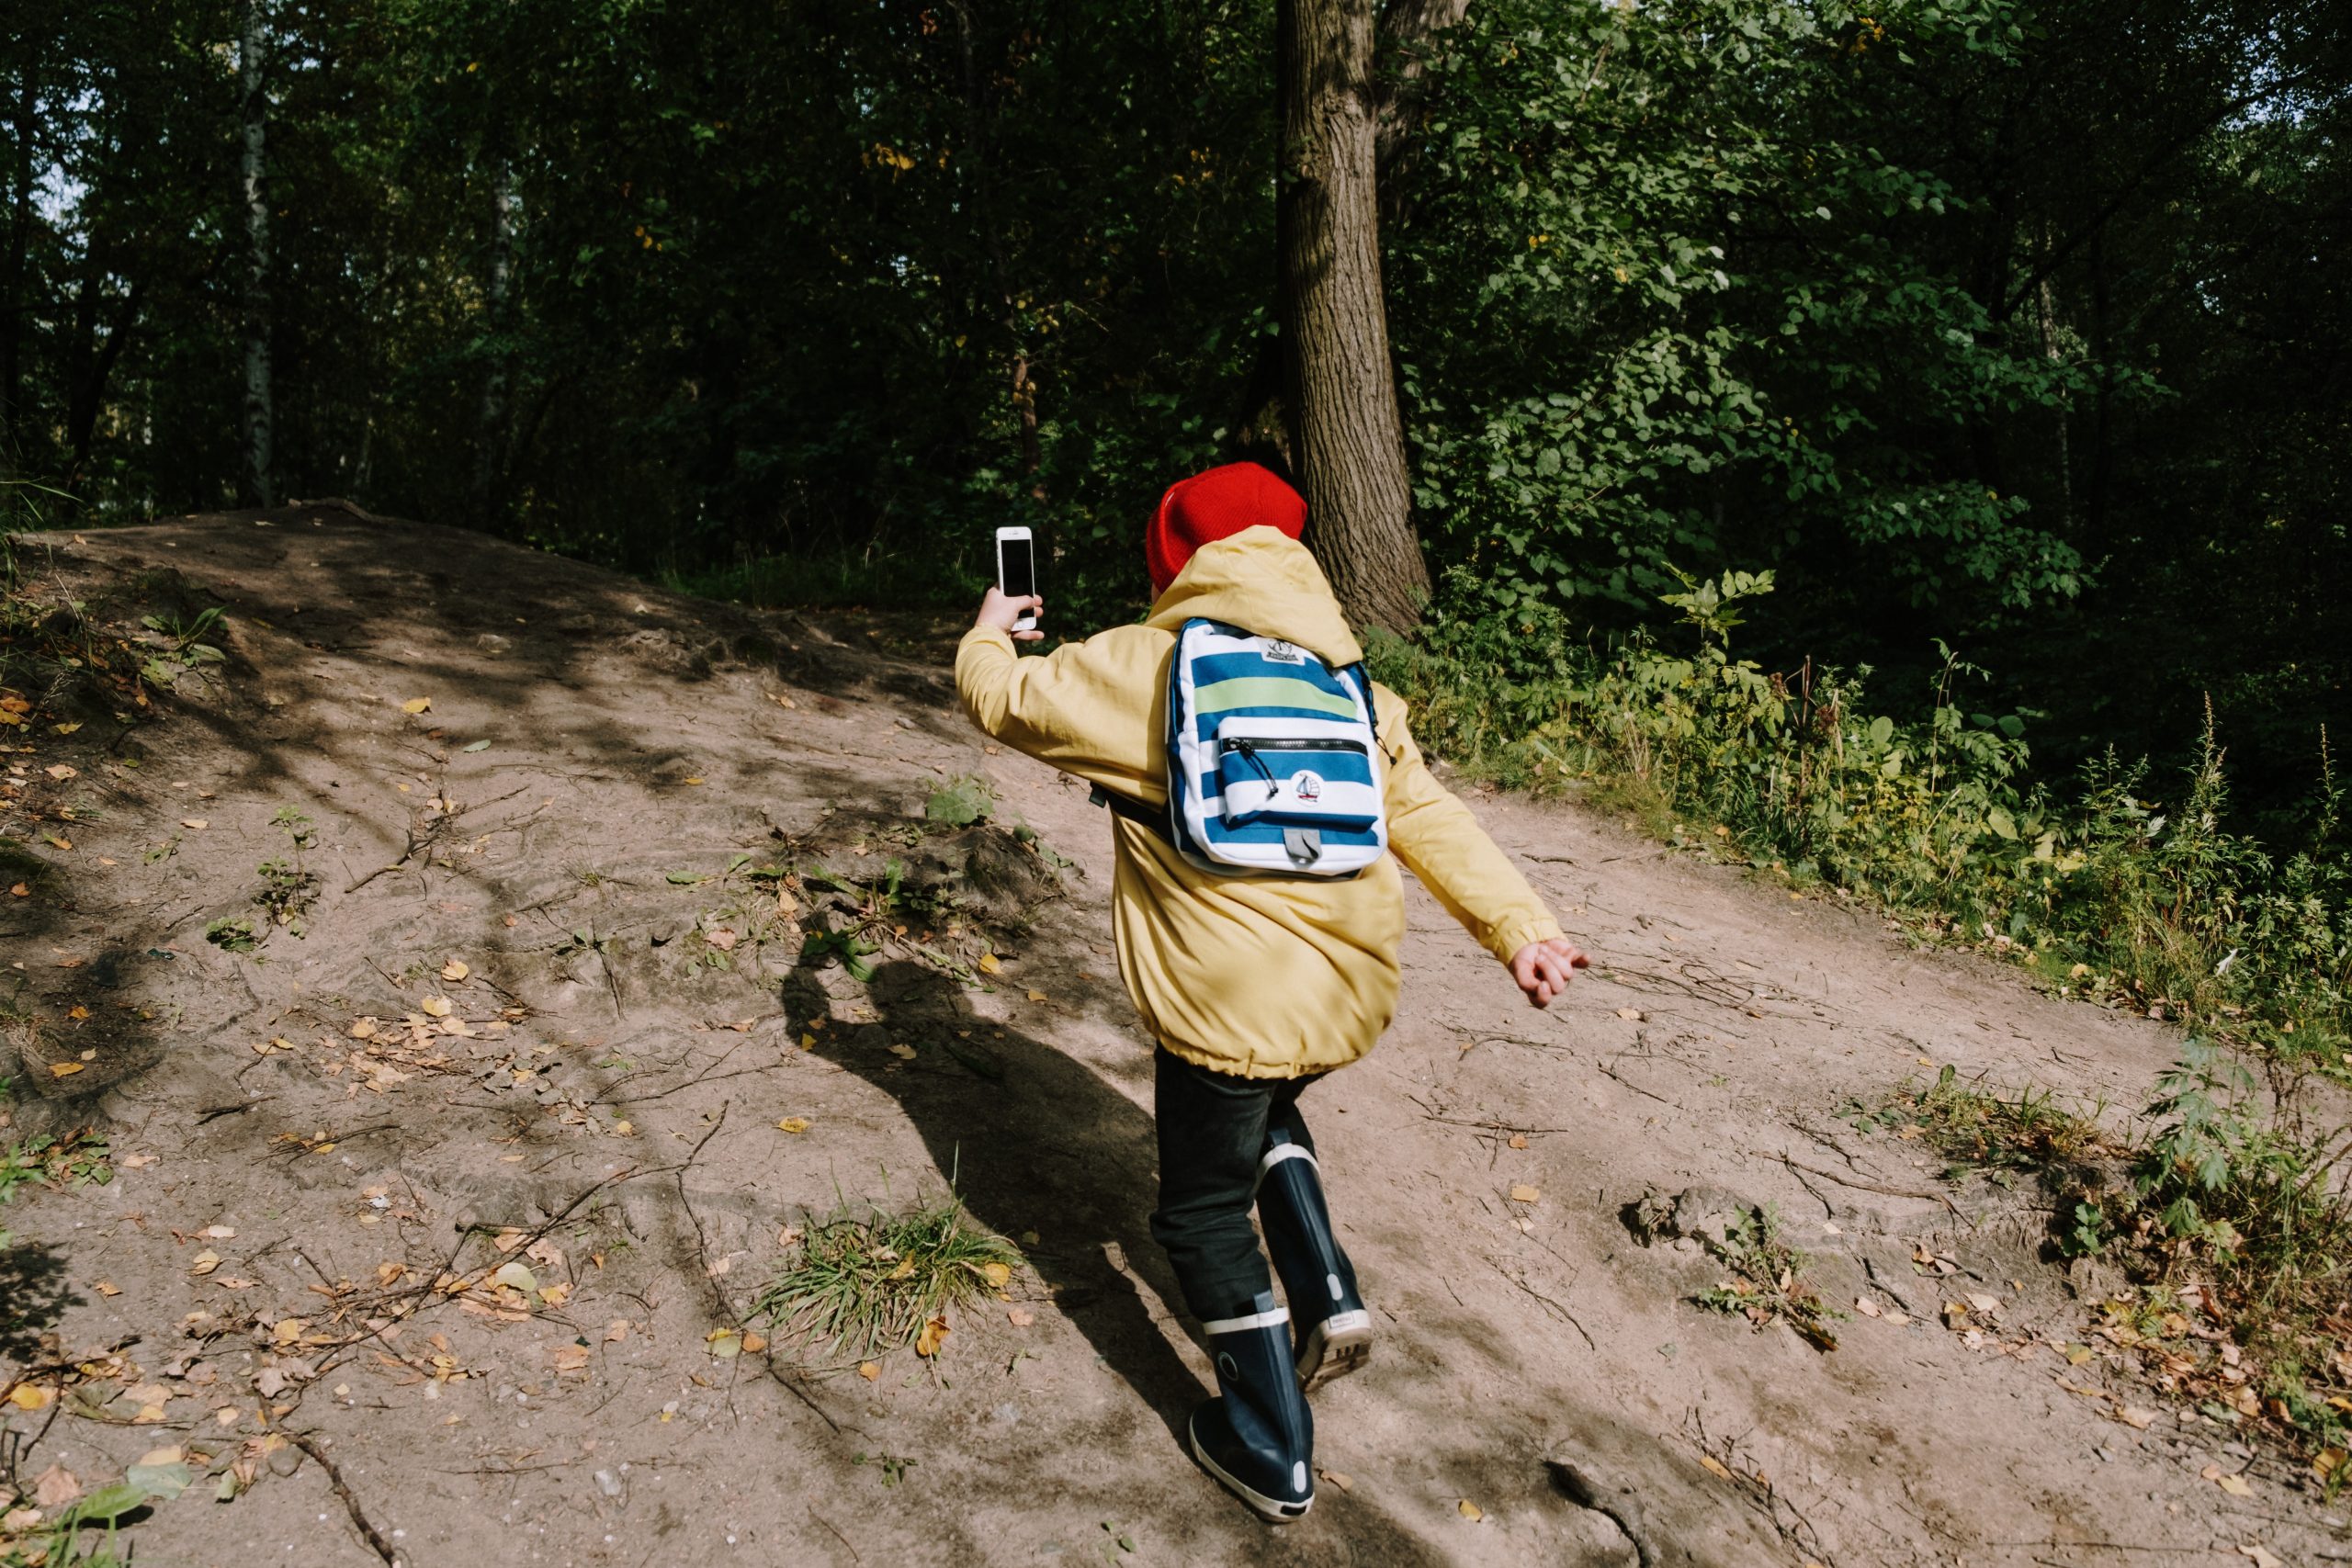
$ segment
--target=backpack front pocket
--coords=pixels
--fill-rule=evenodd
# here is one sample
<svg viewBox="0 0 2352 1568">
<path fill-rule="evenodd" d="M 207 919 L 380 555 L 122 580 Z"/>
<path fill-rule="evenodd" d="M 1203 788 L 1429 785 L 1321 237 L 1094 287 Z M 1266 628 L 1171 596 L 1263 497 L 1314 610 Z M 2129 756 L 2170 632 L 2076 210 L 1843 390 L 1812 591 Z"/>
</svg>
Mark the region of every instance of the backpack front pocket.
<svg viewBox="0 0 2352 1568">
<path fill-rule="evenodd" d="M 1236 716 L 1218 726 L 1216 744 L 1218 794 L 1223 822 L 1236 828 L 1260 823 L 1343 831 L 1363 831 L 1381 820 L 1380 799 L 1364 725 L 1345 723 L 1320 724 L 1311 720 Z"/>
</svg>

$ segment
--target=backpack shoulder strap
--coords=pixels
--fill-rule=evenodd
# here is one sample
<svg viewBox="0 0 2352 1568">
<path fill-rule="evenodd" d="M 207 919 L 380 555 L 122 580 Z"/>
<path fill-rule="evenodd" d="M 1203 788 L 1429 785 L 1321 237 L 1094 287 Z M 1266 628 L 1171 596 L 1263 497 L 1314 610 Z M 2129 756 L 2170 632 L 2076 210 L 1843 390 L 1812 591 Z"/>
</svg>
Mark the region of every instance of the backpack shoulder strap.
<svg viewBox="0 0 2352 1568">
<path fill-rule="evenodd" d="M 1171 844 L 1175 842 L 1165 808 L 1155 808 L 1123 794 L 1109 790 L 1097 783 L 1090 787 L 1090 803 L 1111 810 L 1113 814 L 1143 827 Z"/>
</svg>

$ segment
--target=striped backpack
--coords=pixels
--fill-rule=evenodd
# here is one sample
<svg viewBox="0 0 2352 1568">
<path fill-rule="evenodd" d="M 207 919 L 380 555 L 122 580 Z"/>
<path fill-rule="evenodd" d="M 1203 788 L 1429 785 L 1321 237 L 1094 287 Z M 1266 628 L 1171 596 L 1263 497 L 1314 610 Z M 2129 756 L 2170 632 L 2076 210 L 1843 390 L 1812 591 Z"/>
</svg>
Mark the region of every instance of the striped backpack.
<svg viewBox="0 0 2352 1568">
<path fill-rule="evenodd" d="M 1166 816 L 1098 788 L 1096 798 L 1170 840 L 1190 863 L 1212 873 L 1350 876 L 1379 860 L 1387 849 L 1382 754 L 1368 677 L 1361 662 L 1334 670 L 1305 648 L 1196 617 L 1182 627 L 1170 662 L 1168 715 L 1169 802 Z"/>
</svg>

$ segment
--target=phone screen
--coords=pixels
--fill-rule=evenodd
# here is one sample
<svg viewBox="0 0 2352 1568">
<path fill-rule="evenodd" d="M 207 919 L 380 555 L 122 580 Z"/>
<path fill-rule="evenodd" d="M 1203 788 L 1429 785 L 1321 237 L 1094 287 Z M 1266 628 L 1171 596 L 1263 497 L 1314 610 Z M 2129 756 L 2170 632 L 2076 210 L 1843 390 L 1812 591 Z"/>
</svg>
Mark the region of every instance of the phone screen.
<svg viewBox="0 0 2352 1568">
<path fill-rule="evenodd" d="M 998 541 L 1001 579 L 1001 587 L 1006 595 L 1018 598 L 1036 592 L 1032 548 L 1034 541 L 1024 538 L 1002 538 Z"/>
</svg>

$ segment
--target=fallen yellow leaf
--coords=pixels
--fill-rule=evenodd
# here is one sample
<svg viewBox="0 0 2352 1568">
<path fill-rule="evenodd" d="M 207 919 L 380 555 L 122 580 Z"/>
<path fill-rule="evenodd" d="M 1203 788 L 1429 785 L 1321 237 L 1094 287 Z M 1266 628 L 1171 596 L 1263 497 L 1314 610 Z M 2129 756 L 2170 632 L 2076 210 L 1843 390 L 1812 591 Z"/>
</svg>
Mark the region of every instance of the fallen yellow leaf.
<svg viewBox="0 0 2352 1568">
<path fill-rule="evenodd" d="M 783 1119 L 776 1123 L 777 1128 L 788 1134 L 797 1134 L 806 1132 L 811 1123 L 808 1118 L 796 1116 Z"/>
<path fill-rule="evenodd" d="M 200 1277 L 210 1274 L 220 1266 L 220 1259 L 216 1252 L 209 1248 L 202 1250 L 191 1259 L 188 1272 Z"/>
<path fill-rule="evenodd" d="M 443 967 L 440 972 L 441 977 L 453 983 L 464 980 L 470 974 L 469 966 L 461 960 L 451 958 Z"/>
<path fill-rule="evenodd" d="M 1047 1000 L 1046 993 L 1035 989 L 1031 989 L 1026 992 L 1027 999 L 1034 1003 L 1042 1003 Z"/>
<path fill-rule="evenodd" d="M 981 973 L 993 974 L 1000 972 L 1001 965 L 1001 962 L 993 953 L 983 953 L 977 961 L 976 965 Z"/>
<path fill-rule="evenodd" d="M 432 705 L 432 700 L 428 695 L 407 700 L 400 705 L 403 712 L 412 715 L 417 715 L 428 711 Z"/>
<path fill-rule="evenodd" d="M 860 1363 L 857 1369 L 858 1375 L 865 1380 L 871 1382 L 877 1380 L 882 1372 L 878 1363 L 869 1360 Z"/>
<path fill-rule="evenodd" d="M 1629 1007 L 1616 1009 L 1616 1016 L 1628 1021 L 1643 1021 L 1644 1016 L 1639 1009 Z"/>
<path fill-rule="evenodd" d="M 205 830 L 209 826 L 209 820 L 201 818 L 182 818 L 180 826 L 194 830 Z"/>
<path fill-rule="evenodd" d="M 71 1076 L 85 1070 L 86 1064 L 79 1062 L 58 1062 L 50 1065 L 50 1070 L 54 1077 L 61 1077 Z"/>
<path fill-rule="evenodd" d="M 1700 1458 L 1700 1461 L 1706 1470 L 1719 1478 L 1727 1481 L 1734 1480 L 1732 1472 L 1721 1462 L 1712 1456 L 1702 1454 Z"/>
<path fill-rule="evenodd" d="M 9 1403 L 18 1409 L 33 1412 L 46 1408 L 52 1401 L 53 1395 L 48 1389 L 28 1384 L 21 1384 L 8 1393 Z"/>
<path fill-rule="evenodd" d="M 1457 1502 L 1457 1510 L 1462 1517 L 1474 1522 L 1482 1521 L 1485 1516 L 1482 1509 L 1473 1502 L 1467 1499 L 1463 1499 Z"/>
<path fill-rule="evenodd" d="M 421 1010 L 428 1016 L 437 1019 L 448 1017 L 452 1011 L 452 1006 L 447 998 L 435 996 L 424 998 L 420 1005 Z"/>
<path fill-rule="evenodd" d="M 944 1314 L 934 1314 L 926 1322 L 914 1345 L 918 1355 L 926 1358 L 933 1358 L 938 1355 L 950 1330 L 948 1323 Z"/>
<path fill-rule="evenodd" d="M 980 1273 L 992 1288 L 1001 1290 L 1009 1285 L 1012 1273 L 1009 1266 L 1000 1261 L 990 1261 L 981 1265 Z"/>
<path fill-rule="evenodd" d="M 2216 1483 L 2225 1492 L 2236 1496 L 2251 1496 L 2253 1490 L 2251 1484 L 2239 1473 L 2224 1473 L 2217 1478 Z"/>
<path fill-rule="evenodd" d="M 1510 1189 L 1510 1197 L 1511 1201 L 1525 1204 L 1534 1203 L 1541 1198 L 1540 1190 L 1532 1185 L 1517 1184 Z"/>
</svg>

